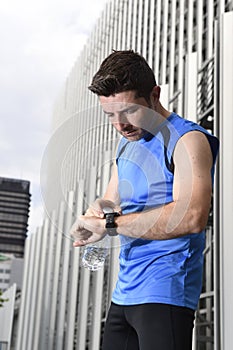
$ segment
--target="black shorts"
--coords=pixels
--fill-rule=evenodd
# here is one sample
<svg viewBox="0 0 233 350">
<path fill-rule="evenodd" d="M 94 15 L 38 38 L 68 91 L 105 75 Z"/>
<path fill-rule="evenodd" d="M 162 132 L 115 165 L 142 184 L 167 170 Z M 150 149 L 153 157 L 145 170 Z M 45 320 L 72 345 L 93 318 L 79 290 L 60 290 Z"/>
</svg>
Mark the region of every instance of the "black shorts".
<svg viewBox="0 0 233 350">
<path fill-rule="evenodd" d="M 103 346 L 102 350 L 192 350 L 192 335 L 194 320 L 194 311 L 188 308 L 164 304 L 151 303 L 138 305 L 126 306 L 122 306 L 112 303 L 109 312 L 106 323 L 103 341 Z"/>
</svg>

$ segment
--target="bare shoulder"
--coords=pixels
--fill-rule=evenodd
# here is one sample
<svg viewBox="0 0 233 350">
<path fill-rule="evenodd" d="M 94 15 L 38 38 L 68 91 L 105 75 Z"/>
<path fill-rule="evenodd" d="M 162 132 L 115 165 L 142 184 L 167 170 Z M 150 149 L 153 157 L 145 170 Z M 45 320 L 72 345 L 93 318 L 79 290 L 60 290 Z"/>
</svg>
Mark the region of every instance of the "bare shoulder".
<svg viewBox="0 0 233 350">
<path fill-rule="evenodd" d="M 186 158 L 187 158 L 193 162 L 205 165 L 205 167 L 211 167 L 213 163 L 212 151 L 207 137 L 203 132 L 197 131 L 190 131 L 182 136 L 177 143 L 174 152 L 174 162 L 180 162 L 180 161 L 184 162 Z"/>
</svg>

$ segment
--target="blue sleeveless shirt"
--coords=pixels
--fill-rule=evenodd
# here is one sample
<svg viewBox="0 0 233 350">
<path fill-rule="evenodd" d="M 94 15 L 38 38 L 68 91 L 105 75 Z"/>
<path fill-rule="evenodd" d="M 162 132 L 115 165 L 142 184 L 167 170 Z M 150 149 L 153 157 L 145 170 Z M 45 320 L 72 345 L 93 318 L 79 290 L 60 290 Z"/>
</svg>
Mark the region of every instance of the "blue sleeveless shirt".
<svg viewBox="0 0 233 350">
<path fill-rule="evenodd" d="M 205 244 L 205 233 L 186 234 L 179 238 L 167 240 L 146 240 L 142 238 L 136 239 L 120 235 L 121 247 L 119 259 L 120 265 L 118 280 L 111 300 L 118 305 L 130 305 L 146 303 L 162 303 L 188 307 L 192 309 L 196 309 L 201 290 L 202 280 L 203 252 Z M 155 135 L 149 135 L 137 141 L 130 142 L 126 139 L 122 138 L 119 145 L 116 159 L 118 170 L 119 187 L 118 188 L 123 214 L 137 212 L 158 207 L 173 201 L 173 182 L 172 155 L 177 142 L 185 133 L 196 130 L 205 134 L 210 144 L 213 156 L 212 180 L 214 172 L 214 165 L 218 150 L 218 140 L 203 128 L 196 124 L 180 117 L 173 112 L 158 128 Z"/>
</svg>

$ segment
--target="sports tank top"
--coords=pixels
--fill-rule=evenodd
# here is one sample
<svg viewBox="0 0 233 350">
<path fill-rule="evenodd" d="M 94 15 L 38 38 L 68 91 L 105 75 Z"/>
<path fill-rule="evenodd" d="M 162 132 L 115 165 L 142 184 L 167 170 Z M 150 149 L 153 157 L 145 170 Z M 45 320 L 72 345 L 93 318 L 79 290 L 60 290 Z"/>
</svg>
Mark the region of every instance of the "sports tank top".
<svg viewBox="0 0 233 350">
<path fill-rule="evenodd" d="M 202 279 L 203 251 L 205 244 L 205 233 L 198 233 L 188 234 L 178 238 L 167 240 L 146 240 L 142 238 L 136 239 L 120 235 L 121 245 L 119 260 L 120 264 L 118 279 L 112 298 L 113 303 L 124 305 L 130 305 L 146 303 L 163 303 L 188 307 L 192 309 L 196 309 L 201 290 Z M 207 136 L 213 156 L 212 180 L 214 173 L 214 166 L 218 150 L 218 140 L 203 128 L 196 124 L 180 117 L 173 112 L 157 129 L 155 135 L 148 135 L 138 141 L 129 142 L 126 138 L 122 138 L 119 145 L 116 158 L 119 184 L 118 188 L 123 214 L 137 212 L 162 206 L 173 201 L 172 191 L 173 187 L 173 163 L 172 156 L 177 142 L 184 134 L 196 130 L 202 132 Z"/>
</svg>

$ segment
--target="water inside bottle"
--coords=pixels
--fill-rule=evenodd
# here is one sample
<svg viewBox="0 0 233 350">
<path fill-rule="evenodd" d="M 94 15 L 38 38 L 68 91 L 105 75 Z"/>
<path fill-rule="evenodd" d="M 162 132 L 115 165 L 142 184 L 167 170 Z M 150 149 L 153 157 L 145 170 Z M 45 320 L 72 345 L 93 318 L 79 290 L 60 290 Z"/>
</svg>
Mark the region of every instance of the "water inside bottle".
<svg viewBox="0 0 233 350">
<path fill-rule="evenodd" d="M 82 265 L 92 271 L 94 271 L 98 270 L 103 267 L 105 260 L 109 252 L 109 249 L 104 247 L 90 246 L 86 246 L 83 253 L 82 260 Z"/>
</svg>

